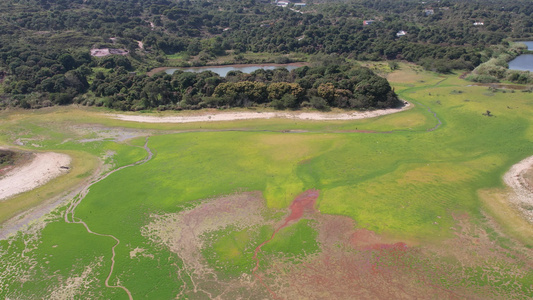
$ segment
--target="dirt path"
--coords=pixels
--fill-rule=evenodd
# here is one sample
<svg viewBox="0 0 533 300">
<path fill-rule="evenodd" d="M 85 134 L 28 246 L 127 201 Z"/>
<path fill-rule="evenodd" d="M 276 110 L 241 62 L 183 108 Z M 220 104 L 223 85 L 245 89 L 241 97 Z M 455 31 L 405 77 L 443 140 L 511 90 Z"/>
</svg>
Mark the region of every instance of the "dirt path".
<svg viewBox="0 0 533 300">
<path fill-rule="evenodd" d="M 376 117 L 389 114 L 395 113 L 409 109 L 413 106 L 408 103 L 400 108 L 396 108 L 367 111 L 357 111 L 349 113 L 332 113 L 310 112 L 234 112 L 230 113 L 226 112 L 211 112 L 194 115 L 158 116 L 133 115 L 119 114 L 107 114 L 106 116 L 116 119 L 127 121 L 150 123 L 179 123 L 202 122 L 233 121 L 237 120 L 260 119 L 285 118 L 289 119 L 325 121 L 332 120 L 353 120 Z"/>
<path fill-rule="evenodd" d="M 533 187 L 527 179 L 526 175 L 533 167 L 533 155 L 513 165 L 511 168 L 504 176 L 504 181 L 513 191 L 509 198 L 512 203 L 516 204 L 518 208 L 524 215 L 529 222 L 533 222 Z"/>
<path fill-rule="evenodd" d="M 5 176 L 0 179 L 0 201 L 4 200 L 17 194 L 28 191 L 40 186 L 61 175 L 67 173 L 71 162 L 71 157 L 65 154 L 50 152 L 44 153 L 35 153 L 33 158 L 29 163 L 13 169 L 9 171 Z"/>
<path fill-rule="evenodd" d="M 93 232 L 85 222 L 80 219 L 75 217 L 75 209 L 81 202 L 89 192 L 91 186 L 103 180 L 112 174 L 125 168 L 129 167 L 143 164 L 152 159 L 153 154 L 149 147 L 147 146 L 148 142 L 148 136 L 145 143 L 144 148 L 147 152 L 147 157 L 142 160 L 113 170 L 101 176 L 86 186 L 77 196 L 67 209 L 64 216 L 66 223 L 73 223 L 82 224 L 86 229 L 88 233 L 93 234 L 98 236 L 109 237 L 116 241 L 115 245 L 111 249 L 112 254 L 111 261 L 111 267 L 108 275 L 105 281 L 105 286 L 109 288 L 120 288 L 126 292 L 130 300 L 133 299 L 131 292 L 125 287 L 119 284 L 115 285 L 110 285 L 109 282 L 110 279 L 114 270 L 116 252 L 115 254 L 115 248 L 120 244 L 120 240 L 114 236 L 109 234 L 104 234 Z"/>
</svg>

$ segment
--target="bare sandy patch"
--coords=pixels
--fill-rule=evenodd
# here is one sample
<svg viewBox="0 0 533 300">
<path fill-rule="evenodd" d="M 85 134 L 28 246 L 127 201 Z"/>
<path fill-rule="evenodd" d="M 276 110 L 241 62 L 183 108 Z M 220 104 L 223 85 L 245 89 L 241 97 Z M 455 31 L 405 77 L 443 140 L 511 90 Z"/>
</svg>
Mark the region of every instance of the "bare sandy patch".
<svg viewBox="0 0 533 300">
<path fill-rule="evenodd" d="M 366 111 L 357 111 L 342 113 L 306 112 L 217 112 L 210 112 L 197 115 L 154 116 L 138 115 L 114 114 L 107 114 L 107 116 L 119 120 L 146 123 L 180 123 L 203 122 L 210 122 L 229 121 L 255 119 L 267 119 L 280 118 L 300 120 L 326 121 L 335 120 L 353 120 L 377 117 L 403 111 L 412 107 L 412 105 L 408 103 L 399 108 L 394 108 Z"/>
<path fill-rule="evenodd" d="M 533 169 L 533 155 L 515 164 L 504 176 L 504 181 L 512 190 L 509 195 L 509 199 L 519 210 L 526 218 L 529 222 L 533 222 L 533 186 L 529 178 L 529 174 Z"/>
<path fill-rule="evenodd" d="M 36 153 L 33 158 L 29 163 L 13 169 L 6 173 L 7 174 L 0 179 L 0 201 L 8 198 L 17 194 L 31 190 L 48 182 L 54 178 L 68 172 L 68 166 L 70 165 L 71 159 L 69 155 L 50 152 L 45 153 Z"/>
<path fill-rule="evenodd" d="M 146 253 L 146 249 L 137 247 L 134 250 L 130 251 L 129 256 L 130 254 L 130 259 L 134 259 L 135 258 L 139 259 L 139 257 L 145 257 L 153 259 L 154 257 L 154 255 L 152 254 Z"/>
</svg>

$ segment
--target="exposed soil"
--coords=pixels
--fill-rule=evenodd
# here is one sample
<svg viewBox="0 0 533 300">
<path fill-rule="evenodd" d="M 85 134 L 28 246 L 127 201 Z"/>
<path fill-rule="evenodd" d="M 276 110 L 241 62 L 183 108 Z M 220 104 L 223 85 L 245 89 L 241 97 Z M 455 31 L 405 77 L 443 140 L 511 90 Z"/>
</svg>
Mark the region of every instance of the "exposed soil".
<svg viewBox="0 0 533 300">
<path fill-rule="evenodd" d="M 118 142 L 123 142 L 129 139 L 140 137 L 144 137 L 152 135 L 154 131 L 128 128 L 112 127 L 107 127 L 102 125 L 96 124 L 85 124 L 81 125 L 75 125 L 69 126 L 69 129 L 79 137 L 76 141 L 80 143 L 85 143 L 108 140 L 112 140 Z M 65 140 L 64 142 L 71 141 L 69 140 Z"/>
<path fill-rule="evenodd" d="M 10 197 L 23 192 L 31 190 L 46 183 L 56 177 L 68 172 L 68 166 L 70 165 L 71 159 L 68 155 L 64 154 L 49 152 L 44 153 L 35 153 L 32 160 L 27 164 L 15 168 L 8 171 L 0 180 L 0 200 L 4 200 Z"/>
<path fill-rule="evenodd" d="M 283 228 L 287 226 L 290 222 L 299 220 L 303 216 L 305 211 L 310 211 L 311 213 L 314 209 L 314 206 L 319 195 L 319 190 L 312 189 L 304 192 L 296 197 L 291 204 L 289 208 L 292 212 L 285 219 L 282 225 L 277 228 L 274 232 L 269 239 L 263 242 L 258 246 L 255 249 L 253 258 L 256 262 L 255 266 L 252 273 L 265 287 L 274 298 L 279 299 L 275 292 L 270 289 L 264 282 L 262 278 L 256 273 L 260 266 L 260 262 L 257 256 L 262 247 L 272 240 L 279 231 Z"/>
<path fill-rule="evenodd" d="M 524 178 L 525 180 L 528 185 L 533 187 L 533 167 L 526 171 L 524 175 Z"/>
<path fill-rule="evenodd" d="M 504 176 L 504 181 L 512 190 L 509 195 L 510 200 L 528 221 L 533 223 L 533 186 L 530 173 L 531 175 L 533 172 L 533 156 L 531 156 L 512 166 L 512 167 Z"/>
<path fill-rule="evenodd" d="M 91 54 L 91 56 L 98 57 L 102 57 L 110 55 L 128 55 L 129 53 L 127 50 L 123 49 L 116 49 L 108 48 L 105 48 L 101 49 L 92 49 L 90 50 Z"/>
<path fill-rule="evenodd" d="M 367 118 L 371 118 L 398 112 L 411 108 L 412 104 L 407 104 L 399 108 L 395 108 L 366 111 L 356 111 L 349 113 L 332 113 L 310 112 L 237 112 L 230 113 L 214 111 L 214 110 L 201 114 L 192 115 L 160 116 L 156 116 L 116 114 L 106 114 L 112 118 L 127 121 L 151 123 L 179 123 L 202 122 L 232 121 L 236 120 L 259 119 L 286 118 L 291 119 L 325 121 L 332 120 L 354 120 Z"/>
</svg>

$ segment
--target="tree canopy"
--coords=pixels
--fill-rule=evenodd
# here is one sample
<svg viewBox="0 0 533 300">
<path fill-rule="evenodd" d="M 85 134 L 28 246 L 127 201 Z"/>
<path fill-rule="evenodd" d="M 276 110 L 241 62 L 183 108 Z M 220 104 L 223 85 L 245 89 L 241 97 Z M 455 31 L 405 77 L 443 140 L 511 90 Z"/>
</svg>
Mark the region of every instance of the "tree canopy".
<svg viewBox="0 0 533 300">
<path fill-rule="evenodd" d="M 231 0 L 206 1 L 136 0 L 109 1 L 105 0 L 5 0 L 0 3 L 0 77 L 3 93 L 0 100 L 3 104 L 28 107 L 72 103 L 80 95 L 120 98 L 122 89 L 127 88 L 129 97 L 140 97 L 156 93 L 144 85 L 136 88 L 137 94 L 129 94 L 130 82 L 142 82 L 137 76 L 119 83 L 111 79 L 135 72 L 140 75 L 155 66 L 164 66 L 171 54 L 190 57 L 193 63 L 201 65 L 212 62 L 222 55 L 233 54 L 236 61 L 242 53 L 270 53 L 280 56 L 289 53 L 308 55 L 334 54 L 344 58 L 360 60 L 405 60 L 417 63 L 432 71 L 447 72 L 453 69 L 472 70 L 492 57 L 496 46 L 507 43 L 509 39 L 533 39 L 533 6 L 530 0 L 458 1 L 373 0 L 309 1 L 307 7 L 279 7 L 267 1 Z M 204 78 L 209 82 L 188 93 L 182 86 L 189 86 L 193 76 L 180 74 L 168 84 L 178 81 L 180 95 L 191 95 L 187 102 L 197 106 L 201 101 L 193 100 L 196 93 L 212 97 L 218 84 L 241 96 L 241 89 L 257 89 L 257 81 L 267 84 L 266 99 L 280 101 L 285 96 L 286 103 L 296 103 L 322 99 L 335 106 L 357 106 L 366 101 L 375 105 L 388 102 L 374 95 L 388 93 L 379 78 L 333 88 L 324 81 L 316 86 L 311 76 L 274 74 L 286 78 L 281 80 L 265 77 L 273 74 L 257 73 L 252 80 L 235 76 L 225 79 Z M 92 57 L 89 50 L 122 48 L 127 55 Z M 167 102 L 173 96 L 161 91 L 158 97 L 146 99 L 136 98 L 151 107 Z M 338 81 L 328 76 L 332 69 L 324 71 L 320 80 L 331 80 L 331 84 L 338 85 Z M 237 101 L 259 103 L 257 95 Z M 510 80 L 524 81 L 525 76 L 510 74 Z M 232 78 L 239 78 L 239 86 L 231 86 Z M 311 90 L 321 91 L 322 95 L 306 95 Z M 285 81 L 281 84 L 270 87 L 270 81 Z M 111 100 L 95 99 L 94 103 L 107 102 Z M 296 83 L 304 92 L 292 89 Z M 374 20 L 371 24 L 365 26 L 364 20 Z M 343 67 L 330 61 L 331 67 Z M 398 31 L 405 31 L 406 35 L 398 36 Z"/>
</svg>

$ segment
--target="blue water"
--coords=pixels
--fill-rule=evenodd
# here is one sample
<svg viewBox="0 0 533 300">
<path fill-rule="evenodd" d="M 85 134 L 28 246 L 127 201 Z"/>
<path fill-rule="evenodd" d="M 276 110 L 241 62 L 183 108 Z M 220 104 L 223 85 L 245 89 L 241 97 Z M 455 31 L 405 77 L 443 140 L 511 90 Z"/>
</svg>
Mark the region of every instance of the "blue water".
<svg viewBox="0 0 533 300">
<path fill-rule="evenodd" d="M 269 70 L 273 70 L 279 68 L 285 68 L 290 71 L 299 67 L 300 66 L 288 65 L 261 65 L 239 66 L 233 66 L 229 65 L 227 66 L 203 67 L 179 68 L 171 68 L 164 71 L 168 74 L 173 74 L 175 71 L 180 70 L 187 72 L 191 72 L 198 73 L 205 71 L 212 71 L 222 77 L 226 76 L 228 72 L 233 71 L 241 71 L 244 73 L 251 73 L 259 69 Z"/>
<path fill-rule="evenodd" d="M 510 61 L 509 64 L 509 69 L 514 70 L 526 71 L 530 71 L 533 72 L 533 54 L 523 54 Z"/>
<path fill-rule="evenodd" d="M 533 41 L 522 41 L 524 42 L 519 42 L 525 44 L 528 48 L 528 50 L 533 50 Z"/>
</svg>

